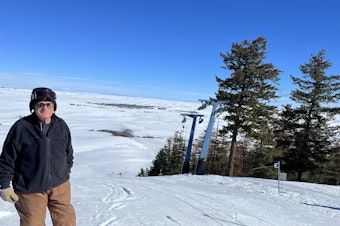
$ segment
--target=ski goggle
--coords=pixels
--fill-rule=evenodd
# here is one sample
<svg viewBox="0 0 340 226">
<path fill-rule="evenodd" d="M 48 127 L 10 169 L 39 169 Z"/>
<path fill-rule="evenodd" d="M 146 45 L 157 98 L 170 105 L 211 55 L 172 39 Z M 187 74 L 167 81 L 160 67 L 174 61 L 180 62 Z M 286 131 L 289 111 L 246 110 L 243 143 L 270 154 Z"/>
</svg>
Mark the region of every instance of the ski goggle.
<svg viewBox="0 0 340 226">
<path fill-rule="evenodd" d="M 31 96 L 31 100 L 45 101 L 49 100 L 50 101 L 55 102 L 56 98 L 56 95 L 51 89 L 47 88 L 35 88 L 32 92 Z"/>
<path fill-rule="evenodd" d="M 44 103 L 39 102 L 35 105 L 40 109 L 43 109 L 44 107 L 45 106 L 50 109 L 53 109 L 54 108 L 54 104 L 52 103 L 48 103 L 44 104 Z"/>
</svg>

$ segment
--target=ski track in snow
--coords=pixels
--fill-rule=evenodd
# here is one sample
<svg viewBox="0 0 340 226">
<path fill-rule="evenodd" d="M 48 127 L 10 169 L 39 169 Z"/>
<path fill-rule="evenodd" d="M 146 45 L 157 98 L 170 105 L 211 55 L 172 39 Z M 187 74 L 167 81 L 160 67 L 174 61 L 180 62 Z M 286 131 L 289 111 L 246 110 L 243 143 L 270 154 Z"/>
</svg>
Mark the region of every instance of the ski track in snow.
<svg viewBox="0 0 340 226">
<path fill-rule="evenodd" d="M 130 177 L 106 175 L 98 178 L 71 178 L 72 194 L 72 202 L 77 212 L 77 226 L 107 226 L 120 225 L 124 226 L 143 225 L 153 226 L 166 225 L 178 225 L 185 226 L 189 225 L 206 226 L 238 225 L 247 226 L 279 226 L 283 225 L 310 226 L 335 226 L 340 224 L 340 205 L 339 201 L 340 195 L 340 187 L 327 186 L 289 182 L 284 182 L 282 192 L 278 193 L 275 180 L 269 180 L 249 178 L 226 177 L 210 175 L 203 176 L 191 175 L 182 175 L 155 177 Z M 0 225 L 13 226 L 18 224 L 19 220 L 14 208 L 10 203 L 4 203 L 5 209 L 1 206 L 0 213 Z M 52 226 L 49 216 L 47 216 L 46 225 Z"/>
<path fill-rule="evenodd" d="M 114 184 L 103 181 L 103 183 L 98 183 L 94 180 L 80 179 L 82 185 L 75 189 L 82 192 L 77 197 L 77 192 L 73 195 L 75 200 L 80 200 L 79 205 L 88 205 L 88 212 L 83 215 L 87 217 L 85 219 L 81 217 L 77 219 L 79 225 L 96 225 L 96 222 L 102 222 L 99 226 L 113 225 L 120 218 L 114 215 L 115 211 L 125 207 L 126 202 L 133 200 L 135 198 L 131 195 L 131 191 L 127 188 L 120 186 L 115 186 Z M 86 189 L 86 183 L 92 187 L 93 187 L 92 183 L 96 183 L 95 194 L 91 194 L 92 189 Z M 86 204 L 80 203 L 82 202 L 86 202 Z M 79 214 L 80 217 L 84 214 Z M 86 201 L 88 197 L 90 200 Z"/>
<path fill-rule="evenodd" d="M 200 222 L 200 225 L 249 225 L 253 226 L 286 225 L 298 225 L 294 222 L 302 216 L 289 209 L 283 202 L 287 202 L 291 205 L 307 210 L 311 218 L 316 217 L 321 212 L 311 215 L 316 206 L 306 205 L 301 202 L 307 198 L 302 192 L 286 192 L 278 193 L 275 189 L 275 181 L 263 180 L 264 184 L 238 179 L 232 179 L 215 176 L 211 178 L 202 177 L 202 183 L 194 176 L 165 176 L 163 177 L 139 178 L 113 177 L 104 178 L 97 188 L 100 205 L 91 205 L 91 201 L 87 204 L 91 210 L 88 214 L 81 214 L 87 219 L 78 219 L 81 225 L 96 225 L 96 222 L 102 222 L 99 226 L 120 225 L 197 225 L 191 222 Z M 87 198 L 86 192 L 82 191 L 81 196 L 73 198 L 77 200 Z M 248 187 L 252 189 L 235 198 L 241 190 Z M 213 188 L 210 194 L 205 188 L 201 189 L 200 186 L 207 186 Z M 336 210 L 327 209 L 326 212 L 334 212 L 333 217 L 337 217 Z M 279 213 L 291 214 L 291 220 Z M 274 215 L 277 222 L 272 221 L 272 217 L 268 217 L 268 213 Z M 96 198 L 96 194 L 89 194 L 91 199 Z M 94 183 L 90 180 L 84 180 L 85 183 Z M 301 225 L 311 225 L 301 221 Z M 194 177 L 196 184 L 190 182 Z M 321 220 L 319 225 L 325 225 Z M 151 219 L 146 216 L 153 215 Z M 272 209 L 274 205 L 277 210 Z M 161 204 L 157 202 L 167 202 Z"/>
<path fill-rule="evenodd" d="M 125 178 L 113 178 L 113 183 L 107 182 L 96 190 L 107 193 L 101 201 L 104 205 L 100 206 L 93 206 L 96 214 L 92 217 L 93 221 L 85 222 L 93 225 L 97 222 L 103 222 L 99 226 L 116 225 L 189 225 L 192 217 L 200 219 L 202 225 L 224 225 L 228 224 L 237 225 L 246 225 L 236 221 L 234 213 L 222 210 L 225 208 L 225 203 L 221 201 L 219 206 L 216 206 L 216 202 L 209 204 L 211 197 L 198 193 L 195 194 L 195 199 L 185 193 L 193 191 L 189 189 L 184 190 L 180 195 L 175 189 L 168 184 L 162 185 L 162 183 L 147 182 L 143 180 L 138 180 L 138 183 Z M 160 209 L 154 209 L 153 206 L 158 206 L 154 203 L 159 201 L 154 196 L 166 197 L 167 203 L 166 208 Z M 127 203 L 132 201 L 134 202 L 132 209 L 137 211 L 131 211 L 122 218 L 118 210 L 126 208 L 127 204 L 131 209 L 131 204 Z M 150 211 L 157 215 L 157 219 L 149 220 L 142 215 L 144 211 Z M 181 213 L 182 218 L 178 218 L 178 213 L 175 217 L 171 215 L 172 212 Z M 82 191 L 82 198 L 86 197 L 86 192 Z M 117 182 L 117 186 L 113 186 L 114 183 Z M 150 207 L 150 210 L 144 208 Z M 258 219 L 262 222 L 266 221 Z M 82 219 L 77 220 L 82 222 Z M 248 214 L 242 213 L 246 216 Z M 221 211 L 221 206 L 223 207 Z"/>
</svg>

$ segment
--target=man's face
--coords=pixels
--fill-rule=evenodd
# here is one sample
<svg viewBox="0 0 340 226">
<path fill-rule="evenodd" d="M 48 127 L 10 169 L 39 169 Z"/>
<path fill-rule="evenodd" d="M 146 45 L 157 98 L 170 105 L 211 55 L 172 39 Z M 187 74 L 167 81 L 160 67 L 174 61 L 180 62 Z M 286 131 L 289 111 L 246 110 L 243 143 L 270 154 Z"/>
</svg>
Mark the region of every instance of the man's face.
<svg viewBox="0 0 340 226">
<path fill-rule="evenodd" d="M 54 105 L 52 102 L 48 101 L 38 101 L 34 106 L 34 111 L 36 114 L 39 120 L 45 122 L 45 123 L 49 123 L 54 112 Z"/>
</svg>

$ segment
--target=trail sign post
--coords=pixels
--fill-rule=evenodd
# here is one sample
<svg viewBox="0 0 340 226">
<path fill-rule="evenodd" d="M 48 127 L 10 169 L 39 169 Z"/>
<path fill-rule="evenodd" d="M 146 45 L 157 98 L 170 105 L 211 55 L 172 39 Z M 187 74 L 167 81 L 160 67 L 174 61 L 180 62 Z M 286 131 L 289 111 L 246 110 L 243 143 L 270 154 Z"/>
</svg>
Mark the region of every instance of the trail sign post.
<svg viewBox="0 0 340 226">
<path fill-rule="evenodd" d="M 274 163 L 274 168 L 277 169 L 278 169 L 278 191 L 280 194 L 280 179 L 281 181 L 280 174 L 280 161 L 276 162 L 278 163 Z"/>
</svg>

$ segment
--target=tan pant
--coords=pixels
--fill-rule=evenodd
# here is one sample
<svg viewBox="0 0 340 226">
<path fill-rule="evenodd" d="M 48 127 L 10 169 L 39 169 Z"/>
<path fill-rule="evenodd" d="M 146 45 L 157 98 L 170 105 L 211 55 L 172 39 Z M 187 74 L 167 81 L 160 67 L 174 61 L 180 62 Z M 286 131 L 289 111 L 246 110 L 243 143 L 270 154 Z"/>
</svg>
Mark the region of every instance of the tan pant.
<svg viewBox="0 0 340 226">
<path fill-rule="evenodd" d="M 75 211 L 70 201 L 71 201 L 70 182 L 68 181 L 58 186 L 45 192 L 37 193 L 25 193 L 17 191 L 16 192 L 19 197 L 19 201 L 15 202 L 15 206 L 20 217 L 20 226 L 45 226 L 46 211 L 46 207 L 48 207 L 51 217 L 54 226 L 76 226 L 76 220 Z"/>
</svg>

